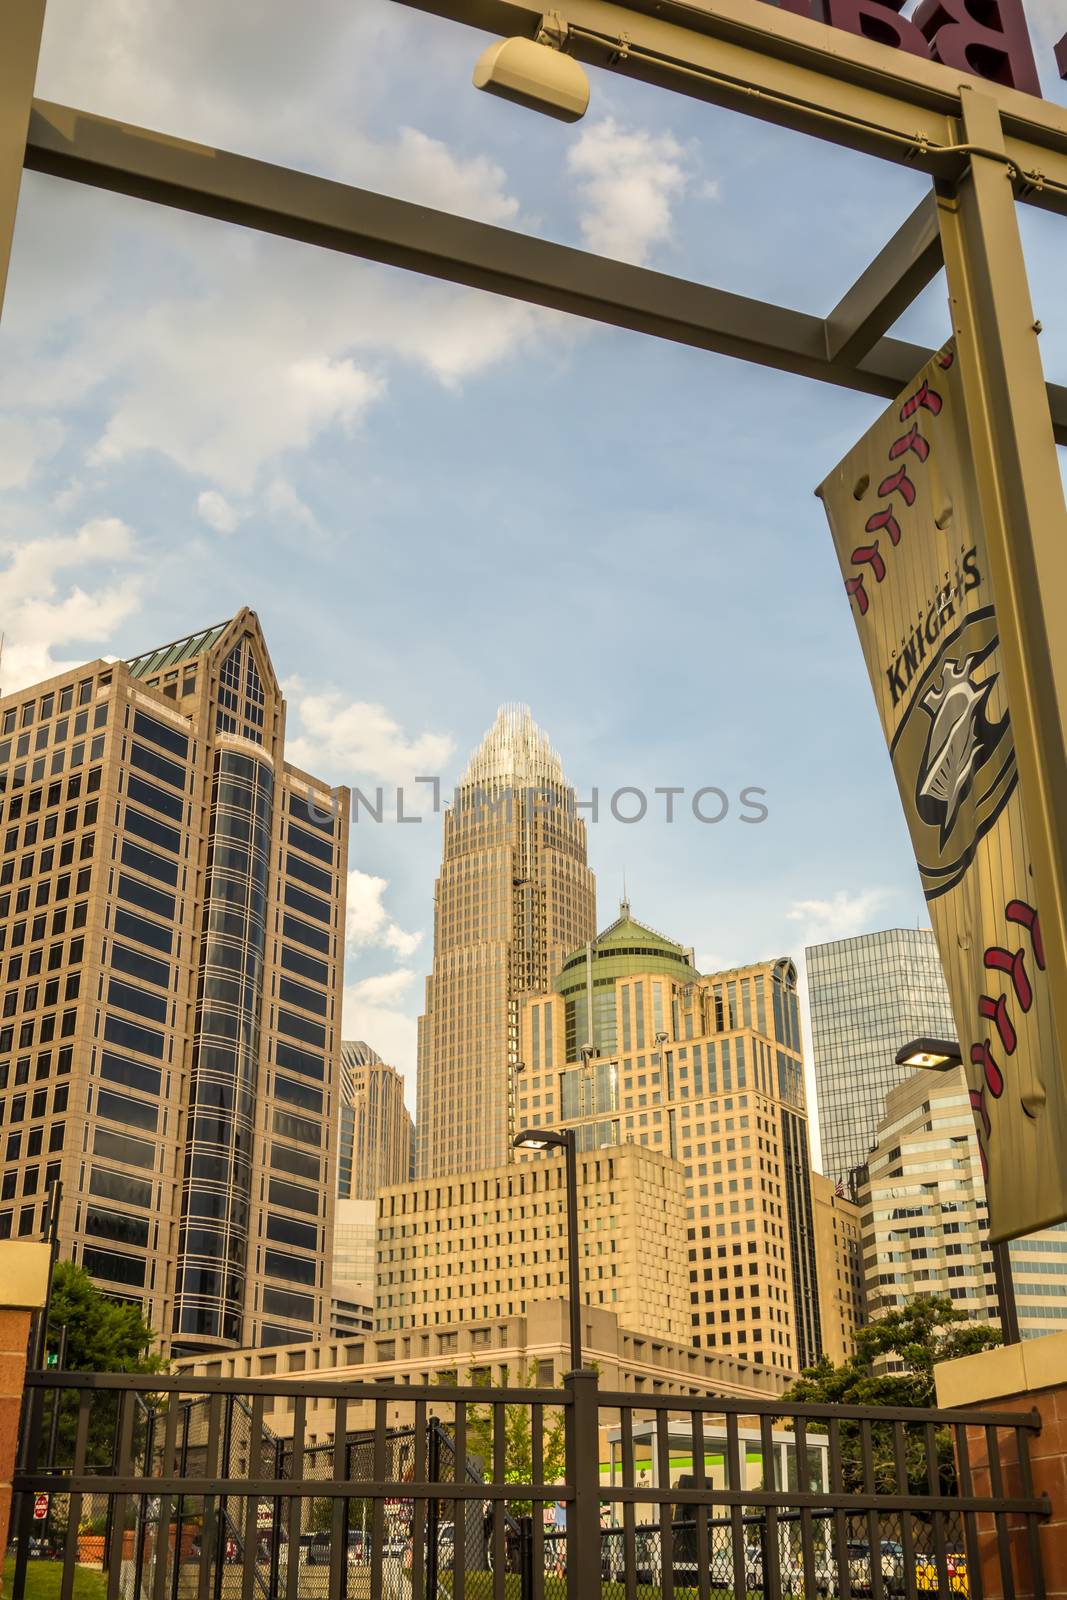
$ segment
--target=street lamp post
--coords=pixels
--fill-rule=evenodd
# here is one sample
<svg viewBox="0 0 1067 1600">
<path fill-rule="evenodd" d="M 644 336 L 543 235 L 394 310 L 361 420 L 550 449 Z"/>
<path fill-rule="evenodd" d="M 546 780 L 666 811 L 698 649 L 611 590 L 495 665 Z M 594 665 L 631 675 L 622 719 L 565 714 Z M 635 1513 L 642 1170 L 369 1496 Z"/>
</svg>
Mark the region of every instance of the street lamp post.
<svg viewBox="0 0 1067 1600">
<path fill-rule="evenodd" d="M 574 1372 L 582 1371 L 581 1313 L 579 1263 L 576 1144 L 573 1128 L 558 1130 L 531 1128 L 520 1131 L 513 1139 L 514 1148 L 541 1150 L 552 1148 L 562 1148 L 565 1157 L 568 1255 L 569 1310 L 571 1367 Z"/>
<path fill-rule="evenodd" d="M 896 1057 L 896 1065 L 943 1072 L 962 1064 L 962 1052 L 958 1041 L 935 1039 L 923 1037 L 910 1042 L 899 1050 Z M 998 1298 L 1003 1342 L 1008 1345 L 1019 1343 L 1021 1339 L 1015 1298 L 1009 1247 L 1007 1242 L 1003 1241 L 992 1245 L 994 1272 Z"/>
</svg>

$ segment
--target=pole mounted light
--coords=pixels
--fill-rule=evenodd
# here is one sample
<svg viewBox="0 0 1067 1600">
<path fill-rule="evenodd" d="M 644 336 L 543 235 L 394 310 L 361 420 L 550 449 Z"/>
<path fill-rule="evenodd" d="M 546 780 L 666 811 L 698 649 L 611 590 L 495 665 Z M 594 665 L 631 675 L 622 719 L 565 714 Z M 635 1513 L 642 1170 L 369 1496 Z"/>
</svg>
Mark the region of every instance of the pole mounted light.
<svg viewBox="0 0 1067 1600">
<path fill-rule="evenodd" d="M 923 1037 L 910 1042 L 899 1050 L 895 1059 L 896 1065 L 940 1071 L 946 1071 L 963 1062 L 959 1042 Z"/>
<path fill-rule="evenodd" d="M 963 1062 L 962 1050 L 958 1041 L 933 1039 L 923 1037 L 910 1042 L 899 1050 L 895 1058 L 897 1066 L 907 1066 L 940 1072 L 947 1071 Z M 992 1253 L 1004 1344 L 1017 1344 L 1021 1340 L 1009 1249 L 1007 1242 L 992 1244 Z"/>
<path fill-rule="evenodd" d="M 569 1308 L 571 1369 L 576 1373 L 582 1370 L 581 1312 L 578 1251 L 576 1143 L 574 1130 L 570 1128 L 560 1130 L 529 1128 L 518 1132 L 512 1141 L 515 1148 L 541 1151 L 560 1147 L 564 1151 L 566 1174 Z"/>
<path fill-rule="evenodd" d="M 567 25 L 558 14 L 551 13 L 543 17 L 536 38 L 515 37 L 499 41 L 487 48 L 475 65 L 473 83 L 476 88 L 565 122 L 576 122 L 586 113 L 590 96 L 590 84 L 582 67 L 564 52 L 568 34 Z"/>
</svg>

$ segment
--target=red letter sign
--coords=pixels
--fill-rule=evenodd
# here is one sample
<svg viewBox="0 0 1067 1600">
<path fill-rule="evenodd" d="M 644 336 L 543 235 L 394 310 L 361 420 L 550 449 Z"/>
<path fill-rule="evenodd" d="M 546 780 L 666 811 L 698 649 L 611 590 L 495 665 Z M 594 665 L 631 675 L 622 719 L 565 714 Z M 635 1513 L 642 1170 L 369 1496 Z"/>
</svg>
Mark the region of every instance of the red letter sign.
<svg viewBox="0 0 1067 1600">
<path fill-rule="evenodd" d="M 933 58 L 954 68 L 1040 96 L 1041 88 L 1020 0 L 994 0 L 981 6 L 985 21 L 980 22 L 971 11 L 967 0 L 923 0 L 914 14 L 914 23 L 929 42 Z"/>
</svg>

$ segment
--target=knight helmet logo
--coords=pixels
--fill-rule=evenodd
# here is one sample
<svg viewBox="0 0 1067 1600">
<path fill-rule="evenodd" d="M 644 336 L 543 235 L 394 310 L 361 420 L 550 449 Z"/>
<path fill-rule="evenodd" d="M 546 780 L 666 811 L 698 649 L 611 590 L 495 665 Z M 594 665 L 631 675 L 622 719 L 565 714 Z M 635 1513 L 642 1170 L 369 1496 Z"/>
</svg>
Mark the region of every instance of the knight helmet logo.
<svg viewBox="0 0 1067 1600">
<path fill-rule="evenodd" d="M 949 891 L 964 877 L 980 841 L 996 821 L 1016 787 L 1017 771 L 1010 723 L 996 657 L 999 644 L 994 609 L 988 605 L 965 616 L 957 628 L 943 636 L 923 675 L 915 680 L 890 747 L 902 797 L 911 796 L 909 823 L 924 891 L 930 901 Z"/>
<path fill-rule="evenodd" d="M 989 721 L 987 702 L 1000 674 L 994 672 L 980 683 L 974 677 L 982 660 L 995 646 L 995 641 L 983 651 L 971 653 L 961 659 L 943 658 L 936 682 L 918 700 L 931 721 L 916 787 L 916 806 L 921 818 L 938 825 L 942 850 L 958 817 L 959 807 L 971 789 L 976 771 L 987 763 L 1008 733 L 1009 719 L 1006 712 L 995 722 Z"/>
</svg>

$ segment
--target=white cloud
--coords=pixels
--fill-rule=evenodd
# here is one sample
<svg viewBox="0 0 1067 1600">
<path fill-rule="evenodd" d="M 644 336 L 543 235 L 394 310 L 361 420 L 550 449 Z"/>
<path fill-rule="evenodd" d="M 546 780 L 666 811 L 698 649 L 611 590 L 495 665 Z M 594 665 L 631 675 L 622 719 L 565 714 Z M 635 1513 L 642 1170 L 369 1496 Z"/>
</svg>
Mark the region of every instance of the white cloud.
<svg viewBox="0 0 1067 1600">
<path fill-rule="evenodd" d="M 624 129 L 610 116 L 586 126 L 567 154 L 567 168 L 578 181 L 583 210 L 580 229 L 588 248 L 606 256 L 644 264 L 653 246 L 669 238 L 672 228 L 671 204 L 687 188 L 686 153 L 670 132 L 656 134 L 644 129 Z"/>
<path fill-rule="evenodd" d="M 292 526 L 303 527 L 311 531 L 318 531 L 318 524 L 313 512 L 302 500 L 291 483 L 284 479 L 276 478 L 269 485 L 264 496 L 264 505 L 270 514 Z"/>
<path fill-rule="evenodd" d="M 888 898 L 887 891 L 876 887 L 854 893 L 843 890 L 839 891 L 829 900 L 818 899 L 794 901 L 787 915 L 790 920 L 802 925 L 804 944 L 815 944 L 853 936 L 869 930 L 873 914 Z"/>
<path fill-rule="evenodd" d="M 719 972 L 729 971 L 738 964 L 735 959 L 726 957 L 714 952 L 696 953 L 695 958 L 697 969 L 702 975 L 708 975 Z"/>
<path fill-rule="evenodd" d="M 295 309 L 287 318 L 262 283 L 260 295 L 246 295 L 243 316 L 230 296 L 209 295 L 195 300 L 173 299 L 116 329 L 116 349 L 123 350 L 126 381 L 90 459 L 97 464 L 123 461 L 143 450 L 161 451 L 189 473 L 202 475 L 237 493 L 250 493 L 262 464 L 291 449 L 305 449 L 329 427 L 351 431 L 384 388 L 384 380 L 328 348 L 325 330 L 311 330 L 311 317 Z"/>
<path fill-rule="evenodd" d="M 284 477 L 281 457 L 310 446 L 331 428 L 350 433 L 386 395 L 388 363 L 415 362 L 439 382 L 453 386 L 567 322 L 539 309 L 286 242 L 93 194 L 91 207 L 31 180 L 8 303 L 0 400 L 17 407 L 42 448 L 57 413 L 80 412 L 91 395 L 107 408 L 89 461 L 104 466 L 156 451 L 226 495 L 250 495 L 270 473 Z M 124 0 L 55 0 L 49 9 L 38 92 L 77 105 L 91 97 L 93 110 L 496 223 L 515 225 L 520 209 L 502 166 L 488 154 L 457 150 L 413 126 L 380 137 L 359 122 L 410 73 L 412 40 L 425 45 L 436 25 L 381 1 L 311 0 L 296 9 L 286 0 L 212 7 L 200 0 L 158 0 L 146 9 Z M 0 478 L 31 471 L 25 438 L 0 451 Z M 466 59 L 461 29 L 434 32 L 435 60 Z M 79 282 L 56 281 L 56 263 L 78 254 Z M 45 313 L 58 296 L 62 317 Z"/>
<path fill-rule="evenodd" d="M 415 982 L 416 973 L 407 969 L 397 969 L 388 973 L 364 978 L 346 987 L 343 998 L 343 1030 L 345 1038 L 361 1038 L 377 1050 L 384 1060 L 394 1065 L 413 1082 L 417 1059 L 417 1022 L 415 1016 L 402 1009 L 402 1003 L 409 995 Z"/>
<path fill-rule="evenodd" d="M 202 520 L 220 534 L 227 535 L 233 532 L 241 519 L 240 514 L 236 509 L 222 494 L 214 490 L 207 490 L 200 493 L 197 500 L 197 511 Z"/>
<path fill-rule="evenodd" d="M 65 646 L 108 646 L 118 625 L 136 610 L 141 596 L 139 576 L 121 570 L 137 559 L 133 531 L 118 518 L 93 518 L 71 536 L 27 541 L 16 548 L 0 576 L 3 605 L 0 623 L 5 635 L 2 681 L 5 694 L 53 675 L 86 658 L 85 648 L 70 656 L 62 653 Z M 93 586 L 88 588 L 63 576 L 86 568 L 93 573 Z"/>
<path fill-rule="evenodd" d="M 302 732 L 287 742 L 287 758 L 310 771 L 327 770 L 338 780 L 358 786 L 372 779 L 387 785 L 411 784 L 414 777 L 438 775 L 454 750 L 454 741 L 447 735 L 427 732 L 411 737 L 381 704 L 347 700 L 340 691 L 306 694 L 299 679 L 291 679 L 284 685 L 294 723 L 298 718 Z M 421 786 L 405 797 L 405 810 L 414 812 L 423 788 L 429 798 L 429 786 Z"/>
<path fill-rule="evenodd" d="M 31 420 L 13 415 L 0 416 L 0 491 L 21 488 L 28 483 L 38 466 L 57 452 L 65 437 L 65 429 L 56 417 L 44 416 Z"/>
<path fill-rule="evenodd" d="M 401 958 L 410 957 L 421 942 L 422 932 L 408 933 L 391 920 L 382 901 L 388 885 L 387 880 L 352 868 L 347 876 L 346 922 L 346 943 L 354 949 L 367 946 L 377 946 L 393 950 Z"/>
</svg>

